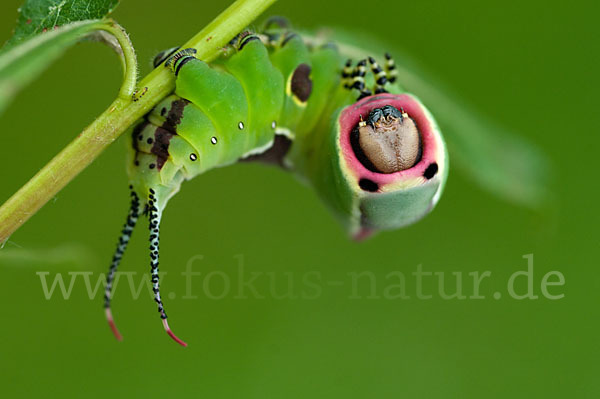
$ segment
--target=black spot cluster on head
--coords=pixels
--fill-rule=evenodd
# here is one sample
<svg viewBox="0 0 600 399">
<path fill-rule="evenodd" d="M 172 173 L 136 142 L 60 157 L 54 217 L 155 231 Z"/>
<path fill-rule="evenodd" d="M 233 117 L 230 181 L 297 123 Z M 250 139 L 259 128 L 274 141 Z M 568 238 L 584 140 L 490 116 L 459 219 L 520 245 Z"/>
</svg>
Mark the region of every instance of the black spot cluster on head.
<svg viewBox="0 0 600 399">
<path fill-rule="evenodd" d="M 395 107 L 391 105 L 386 105 L 381 108 L 376 108 L 371 111 L 367 119 L 367 123 L 373 126 L 378 121 L 382 118 L 389 118 L 390 116 L 397 119 L 403 120 L 403 116 L 401 112 Z"/>
<path fill-rule="evenodd" d="M 376 192 L 380 189 L 379 188 L 378 184 L 371 180 L 366 178 L 361 178 L 359 181 L 359 186 L 362 190 L 372 192 Z"/>
<path fill-rule="evenodd" d="M 436 175 L 438 171 L 438 166 L 436 162 L 429 164 L 425 171 L 424 170 L 423 176 L 428 180 L 432 178 Z"/>
<path fill-rule="evenodd" d="M 302 103 L 306 102 L 309 98 L 312 92 L 313 83 L 311 79 L 310 80 L 311 67 L 304 63 L 298 66 L 294 71 L 292 75 L 291 82 L 291 93 L 299 99 Z"/>
</svg>

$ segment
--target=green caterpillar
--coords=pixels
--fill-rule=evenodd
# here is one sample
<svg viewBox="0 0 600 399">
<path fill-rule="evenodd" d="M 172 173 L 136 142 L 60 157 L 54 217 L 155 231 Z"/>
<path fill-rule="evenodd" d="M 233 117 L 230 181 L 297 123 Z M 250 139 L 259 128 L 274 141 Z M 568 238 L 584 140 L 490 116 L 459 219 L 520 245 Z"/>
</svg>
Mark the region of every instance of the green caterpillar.
<svg viewBox="0 0 600 399">
<path fill-rule="evenodd" d="M 156 56 L 155 67 L 170 68 L 176 77 L 176 91 L 160 103 L 133 129 L 127 164 L 132 198 L 130 210 L 108 274 L 105 295 L 106 316 L 115 335 L 120 338 L 110 310 L 111 291 L 113 279 L 140 213 L 147 215 L 149 220 L 151 272 L 155 300 L 166 331 L 178 344 L 187 345 L 174 335 L 169 327 L 159 288 L 159 229 L 162 213 L 169 199 L 177 193 L 182 183 L 210 169 L 246 160 L 274 163 L 292 171 L 312 186 L 352 236 L 357 239 L 365 238 L 377 230 L 394 229 L 416 222 L 432 210 L 440 198 L 448 172 L 448 158 L 445 143 L 431 114 L 416 97 L 405 92 L 399 84 L 393 59 L 386 53 L 383 69 L 373 56 L 354 62 L 345 58 L 334 43 L 309 47 L 302 37 L 290 30 L 286 21 L 276 18 L 268 21 L 261 33 L 244 32 L 233 39 L 221 57 L 209 65 L 195 57 L 194 49 L 168 50 Z"/>
</svg>

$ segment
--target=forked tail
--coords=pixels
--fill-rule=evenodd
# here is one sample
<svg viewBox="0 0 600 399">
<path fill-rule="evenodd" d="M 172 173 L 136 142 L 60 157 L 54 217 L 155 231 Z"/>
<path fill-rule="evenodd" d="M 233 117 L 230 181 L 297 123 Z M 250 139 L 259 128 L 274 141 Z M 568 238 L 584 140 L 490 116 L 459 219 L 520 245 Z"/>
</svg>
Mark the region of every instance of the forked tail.
<svg viewBox="0 0 600 399">
<path fill-rule="evenodd" d="M 106 278 L 106 282 L 104 300 L 105 314 L 110 327 L 113 333 L 118 340 L 122 340 L 122 337 L 114 322 L 111 310 L 112 286 L 118 266 L 127 247 L 139 216 L 139 199 L 132 186 L 130 186 L 131 194 L 131 202 L 130 209 L 119 239 L 115 253 Z"/>
<path fill-rule="evenodd" d="M 152 282 L 154 295 L 154 299 L 158 306 L 158 311 L 162 320 L 164 329 L 173 340 L 185 347 L 187 344 L 176 336 L 169 327 L 167 320 L 167 316 L 160 296 L 159 279 L 159 248 L 160 222 L 161 214 L 156 206 L 157 200 L 155 191 L 152 189 L 149 190 L 149 199 L 147 208 L 148 212 L 150 236 L 150 253 L 151 263 L 150 261 Z"/>
<path fill-rule="evenodd" d="M 149 228 L 151 278 L 155 302 L 158 304 L 158 311 L 162 320 L 163 326 L 168 335 L 179 344 L 185 347 L 187 344 L 176 336 L 170 328 L 167 322 L 167 316 L 160 296 L 159 279 L 159 234 L 161 213 L 157 207 L 157 202 L 155 190 L 151 189 L 149 191 L 147 204 L 143 212 L 148 215 L 149 221 Z M 116 272 L 125 251 L 129 242 L 134 228 L 138 219 L 140 210 L 140 203 L 139 198 L 130 185 L 132 199 L 130 208 L 126 222 L 124 226 L 107 276 L 104 301 L 105 314 L 110 327 L 113 333 L 118 340 L 122 340 L 122 336 L 117 328 L 112 315 L 111 309 L 112 287 Z"/>
</svg>

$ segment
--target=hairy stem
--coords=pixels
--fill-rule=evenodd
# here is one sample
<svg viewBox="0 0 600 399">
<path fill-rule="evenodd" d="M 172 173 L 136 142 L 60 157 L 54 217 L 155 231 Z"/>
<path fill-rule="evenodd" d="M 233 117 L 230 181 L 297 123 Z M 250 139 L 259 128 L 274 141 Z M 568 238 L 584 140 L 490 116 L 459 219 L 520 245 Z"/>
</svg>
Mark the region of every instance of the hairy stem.
<svg viewBox="0 0 600 399">
<path fill-rule="evenodd" d="M 111 20 L 109 24 L 101 27 L 101 29 L 111 34 L 117 41 L 119 45 L 118 51 L 120 52 L 121 56 L 124 76 L 122 85 L 119 94 L 119 98 L 126 100 L 130 100 L 135 91 L 137 82 L 137 61 L 135 52 L 127 34 L 122 27 L 115 22 Z"/>
<path fill-rule="evenodd" d="M 114 35 L 119 42 L 123 51 L 125 70 L 125 79 L 118 98 L 90 125 L 74 140 L 37 173 L 32 179 L 0 207 L 0 244 L 5 242 L 16 230 L 96 158 L 127 129 L 174 89 L 174 78 L 166 68 L 159 67 L 146 76 L 139 84 L 139 94 L 131 95 L 135 86 L 135 55 L 126 35 L 119 26 L 113 23 L 108 23 L 102 29 Z M 217 57 L 221 48 L 225 46 L 231 38 L 240 32 L 276 0 L 238 0 L 181 47 L 184 48 L 195 48 L 199 59 L 210 61 Z"/>
</svg>

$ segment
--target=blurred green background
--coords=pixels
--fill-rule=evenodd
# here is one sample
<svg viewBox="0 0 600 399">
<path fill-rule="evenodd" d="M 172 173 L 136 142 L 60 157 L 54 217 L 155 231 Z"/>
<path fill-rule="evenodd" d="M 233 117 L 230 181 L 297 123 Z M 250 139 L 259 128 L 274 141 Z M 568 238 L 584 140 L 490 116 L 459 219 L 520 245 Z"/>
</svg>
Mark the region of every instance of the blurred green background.
<svg viewBox="0 0 600 399">
<path fill-rule="evenodd" d="M 163 215 L 161 271 L 166 272 L 162 287 L 171 328 L 191 345 L 183 350 L 164 334 L 153 302 L 145 290 L 136 301 L 123 282 L 115 295 L 113 312 L 125 340 L 116 343 L 105 322 L 100 294 L 90 300 L 80 276 L 68 301 L 57 295 L 46 301 L 37 272 L 61 273 L 92 272 L 92 282 L 106 271 L 128 206 L 124 137 L 117 142 L 12 237 L 0 254 L 3 327 L 0 331 L 0 383 L 4 397 L 151 397 L 158 396 L 220 398 L 563 398 L 596 398 L 600 396 L 598 321 L 598 187 L 596 154 L 599 142 L 598 9 L 597 2 L 523 1 L 297 1 L 281 0 L 267 13 L 289 16 L 302 29 L 337 25 L 360 28 L 394 41 L 460 98 L 474 105 L 473 110 L 526 137 L 547 152 L 555 167 L 555 204 L 540 212 L 519 208 L 491 196 L 453 169 L 443 198 L 435 212 L 416 225 L 359 244 L 349 241 L 312 192 L 280 170 L 249 163 L 216 170 L 185 184 Z M 2 118 L 0 202 L 8 198 L 113 100 L 122 79 L 119 61 L 108 48 L 94 42 L 77 45 L 18 96 Z M 226 2 L 124 0 L 113 15 L 127 30 L 138 52 L 142 76 L 148 72 L 154 53 L 187 40 L 230 3 Z M 464 294 L 472 295 L 470 272 L 492 272 L 480 290 L 485 299 L 442 300 L 431 277 L 423 290 L 434 298 L 418 300 L 412 274 L 420 264 L 425 271 L 446 272 L 446 291 L 453 292 L 454 272 L 462 272 Z M 391 282 L 385 276 L 394 271 L 405 273 L 408 299 L 368 298 L 372 287 L 365 277 L 354 296 L 348 272 L 371 272 L 379 297 Z M 505 294 L 509 276 L 526 268 L 525 254 L 534 254 L 534 299 L 516 300 Z M 133 280 L 139 285 L 148 269 L 146 234 L 138 230 L 119 270 L 138 273 Z M 239 259 L 243 259 L 245 279 L 258 272 L 255 287 L 264 298 L 236 298 Z M 0 6 L 0 39 L 9 38 L 20 1 L 4 0 Z M 549 288 L 552 294 L 565 294 L 561 300 L 548 300 L 541 295 L 540 282 L 548 271 L 558 271 L 565 276 L 565 286 Z M 189 262 L 200 275 L 192 278 L 195 299 L 186 299 L 186 281 L 181 275 Z M 290 280 L 297 298 L 279 298 L 272 291 L 287 292 Z M 223 276 L 221 270 L 231 282 L 230 293 L 221 299 Z M 316 289 L 303 278 L 318 282 Z M 527 288 L 519 281 L 519 293 Z"/>
</svg>

